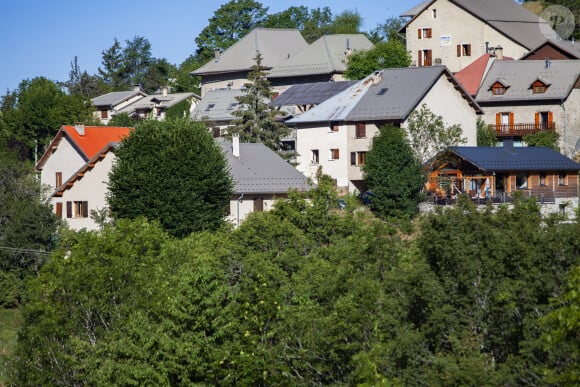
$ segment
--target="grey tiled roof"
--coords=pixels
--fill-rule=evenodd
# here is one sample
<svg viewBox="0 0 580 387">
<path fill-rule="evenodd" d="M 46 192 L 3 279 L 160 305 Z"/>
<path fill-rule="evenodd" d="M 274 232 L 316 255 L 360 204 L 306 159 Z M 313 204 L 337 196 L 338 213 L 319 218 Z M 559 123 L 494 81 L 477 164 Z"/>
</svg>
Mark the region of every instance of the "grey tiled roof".
<svg viewBox="0 0 580 387">
<path fill-rule="evenodd" d="M 506 171 L 580 171 L 580 165 L 572 160 L 548 147 L 515 147 L 511 150 L 501 147 L 451 147 L 450 151 L 484 171 L 495 171 L 499 172 Z"/>
<path fill-rule="evenodd" d="M 420 13 L 431 4 L 434 0 L 427 0 L 422 2 L 408 10 L 399 15 L 401 16 L 399 17 L 413 17 Z"/>
<path fill-rule="evenodd" d="M 288 120 L 287 124 L 295 124 L 311 122 L 350 121 L 379 121 L 383 120 L 396 121 L 403 121 L 416 106 L 438 79 L 445 74 L 471 105 L 479 112 L 479 107 L 457 81 L 445 66 L 434 66 L 430 67 L 417 67 L 386 69 L 375 72 L 344 91 L 314 107 L 298 117 Z"/>
<path fill-rule="evenodd" d="M 319 82 L 298 84 L 291 87 L 279 95 L 277 98 L 270 102 L 271 106 L 307 105 L 317 105 L 358 82 L 359 81 L 340 81 L 336 82 Z"/>
<path fill-rule="evenodd" d="M 268 78 L 275 78 L 295 76 L 340 73 L 344 73 L 347 68 L 346 59 L 349 49 L 353 51 L 366 50 L 373 48 L 373 45 L 365 35 L 361 34 L 337 34 L 323 36 L 295 55 L 276 65 L 268 74 Z"/>
<path fill-rule="evenodd" d="M 160 107 L 168 108 L 177 104 L 192 97 L 197 95 L 194 93 L 175 93 L 173 94 L 168 94 L 164 96 L 160 94 L 149 95 L 123 108 L 118 111 L 120 113 L 126 113 L 130 114 L 138 109 L 143 109 L 147 108 Z"/>
<path fill-rule="evenodd" d="M 136 91 L 132 90 L 133 91 L 126 91 L 112 92 L 96 97 L 91 100 L 94 106 L 114 106 L 119 104 L 138 95 L 144 96 L 145 98 L 146 94 L 140 91 Z"/>
<path fill-rule="evenodd" d="M 262 67 L 271 68 L 300 51 L 308 45 L 298 30 L 294 29 L 278 29 L 256 28 L 222 53 L 217 61 L 214 59 L 192 72 L 191 75 L 206 75 L 249 70 L 255 63 L 256 52 L 259 51 L 262 56 Z"/>
<path fill-rule="evenodd" d="M 234 194 L 279 194 L 286 193 L 291 189 L 295 189 L 305 191 L 311 188 L 306 177 L 274 152 L 263 144 L 259 143 L 240 143 L 240 157 L 234 157 L 232 151 L 232 143 L 221 139 L 217 139 L 225 154 L 230 168 L 230 172 L 235 183 Z"/>
<path fill-rule="evenodd" d="M 547 39 L 555 39 L 558 37 L 556 32 L 550 27 L 548 23 L 524 7 L 516 3 L 512 0 L 448 0 L 464 10 L 487 23 L 500 32 L 526 48 L 531 49 L 538 46 Z M 404 13 L 405 16 L 411 16 L 415 17 L 434 1 L 426 3 L 422 3 L 407 12 Z"/>
<path fill-rule="evenodd" d="M 546 68 L 546 60 L 522 60 L 520 61 L 494 61 L 484 79 L 476 97 L 477 103 L 500 103 L 510 101 L 562 100 L 567 98 L 580 75 L 580 60 L 563 60 L 551 61 L 549 68 Z M 531 87 L 532 83 L 539 79 L 550 85 L 544 93 L 534 94 Z M 500 81 L 504 84 L 509 86 L 504 95 L 492 95 L 491 87 L 496 81 Z"/>
<path fill-rule="evenodd" d="M 230 121 L 235 118 L 232 114 L 233 111 L 239 109 L 236 98 L 237 97 L 242 95 L 242 90 L 238 89 L 216 89 L 212 90 L 209 90 L 199 103 L 198 103 L 191 116 L 195 120 L 206 119 L 210 121 Z"/>
</svg>

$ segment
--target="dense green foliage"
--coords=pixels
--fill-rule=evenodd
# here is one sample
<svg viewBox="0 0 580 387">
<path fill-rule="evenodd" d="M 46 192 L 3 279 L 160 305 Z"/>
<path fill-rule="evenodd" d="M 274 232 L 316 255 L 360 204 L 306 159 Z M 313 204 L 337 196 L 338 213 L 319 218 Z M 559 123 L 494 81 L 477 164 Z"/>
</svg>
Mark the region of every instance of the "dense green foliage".
<svg viewBox="0 0 580 387">
<path fill-rule="evenodd" d="M 477 139 L 477 146 L 486 146 L 488 147 L 495 146 L 497 142 L 495 131 L 492 127 L 487 124 L 480 118 L 478 118 L 477 123 L 476 131 Z"/>
<path fill-rule="evenodd" d="M 134 219 L 142 215 L 150 220 L 158 220 L 164 229 L 174 236 L 184 237 L 194 231 L 217 229 L 222 223 L 228 207 L 233 185 L 224 154 L 203 124 L 178 119 L 161 122 L 157 121 L 143 121 L 122 143 L 120 148 L 116 151 L 117 161 L 111 172 L 109 184 L 110 194 L 108 201 L 114 217 Z"/>
<path fill-rule="evenodd" d="M 6 149 L 6 146 L 0 138 L 0 307 L 12 307 L 18 305 L 22 299 L 25 280 L 38 272 L 44 261 L 45 255 L 34 251 L 46 252 L 50 249 L 53 236 L 56 230 L 57 221 L 49 204 L 42 197 L 39 185 L 34 178 L 31 165 L 18 159 L 13 153 Z"/>
<path fill-rule="evenodd" d="M 554 130 L 548 130 L 530 134 L 524 135 L 522 139 L 529 146 L 540 146 L 549 147 L 559 152 L 560 150 L 559 145 L 559 141 L 560 135 Z"/>
<path fill-rule="evenodd" d="M 576 331 L 556 315 L 578 318 L 566 308 L 577 307 L 577 279 L 564 288 L 569 269 L 579 264 L 578 224 L 541 219 L 536 203 L 519 199 L 513 209 L 477 210 L 467 199 L 456 207 L 421 217 L 414 238 L 402 237 L 387 223 L 371 218 L 368 212 L 348 208 L 338 211 L 332 181 L 323 176 L 307 201 L 305 194 L 293 193 L 269 212 L 252 214 L 238 229 L 196 233 L 180 240 L 171 239 L 157 224 L 140 219 L 106 226 L 101 233 L 82 233 L 65 238 L 30 288 L 30 302 L 24 307 L 24 325 L 18 343 L 13 382 L 19 385 L 498 385 L 547 384 L 553 372 L 574 371 L 572 355 L 577 356 L 577 343 L 561 346 Z M 551 346 L 544 345 L 547 329 L 552 330 Z"/>
<path fill-rule="evenodd" d="M 408 67 L 411 62 L 410 54 L 407 52 L 405 44 L 395 40 L 377 43 L 371 50 L 356 52 L 348 57 L 348 67 L 345 74 L 346 78 L 353 80 L 358 80 L 363 78 L 370 74 L 374 71 L 386 68 Z"/>
<path fill-rule="evenodd" d="M 421 164 L 414 154 L 402 129 L 391 125 L 387 125 L 380 128 L 379 135 L 374 138 L 363 167 L 364 177 L 369 189 L 374 193 L 371 205 L 372 211 L 381 218 L 385 219 L 393 217 L 411 217 L 418 213 L 418 205 L 423 199 L 422 191 L 425 181 Z"/>
<path fill-rule="evenodd" d="M 259 52 L 255 58 L 255 63 L 248 75 L 248 81 L 242 90 L 242 95 L 236 98 L 239 108 L 231 113 L 236 117 L 232 122 L 232 126 L 228 127 L 228 135 L 238 134 L 242 142 L 259 142 L 264 144 L 274 150 L 280 150 L 282 136 L 283 137 L 291 132 L 284 123 L 276 120 L 276 116 L 281 116 L 281 112 L 267 104 L 272 99 L 272 94 L 270 83 L 265 76 L 265 69 L 262 64 L 262 58 Z"/>
</svg>

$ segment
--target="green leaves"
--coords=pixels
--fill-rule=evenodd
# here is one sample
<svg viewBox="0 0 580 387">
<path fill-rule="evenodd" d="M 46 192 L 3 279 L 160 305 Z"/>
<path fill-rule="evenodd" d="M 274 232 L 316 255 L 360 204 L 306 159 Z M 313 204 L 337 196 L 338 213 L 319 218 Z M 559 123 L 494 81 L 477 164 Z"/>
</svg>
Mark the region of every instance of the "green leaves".
<svg viewBox="0 0 580 387">
<path fill-rule="evenodd" d="M 407 67 L 411 62 L 409 53 L 407 52 L 405 44 L 397 40 L 393 39 L 386 42 L 379 42 L 371 49 L 367 51 L 356 52 L 348 57 L 348 67 L 344 77 L 349 79 L 356 80 L 362 79 L 377 70 L 388 68 Z"/>
</svg>

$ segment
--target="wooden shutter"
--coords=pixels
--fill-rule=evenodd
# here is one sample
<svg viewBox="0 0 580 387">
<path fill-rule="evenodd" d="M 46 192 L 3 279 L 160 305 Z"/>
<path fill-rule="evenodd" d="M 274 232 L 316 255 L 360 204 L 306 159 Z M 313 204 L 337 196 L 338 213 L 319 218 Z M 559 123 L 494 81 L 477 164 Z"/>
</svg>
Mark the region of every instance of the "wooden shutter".
<svg viewBox="0 0 580 387">
<path fill-rule="evenodd" d="M 548 114 L 548 128 L 551 129 L 553 125 L 553 112 L 549 111 Z"/>
<path fill-rule="evenodd" d="M 540 112 L 536 112 L 535 115 L 535 127 L 537 130 L 540 126 Z"/>
<path fill-rule="evenodd" d="M 496 130 L 499 130 L 501 126 L 501 113 L 496 113 Z"/>
<path fill-rule="evenodd" d="M 427 29 L 427 34 L 426 38 L 431 38 L 432 36 L 432 29 L 430 28 Z"/>
<path fill-rule="evenodd" d="M 58 219 L 62 219 L 62 213 L 63 207 L 61 202 L 57 203 L 56 204 L 56 216 Z"/>
<path fill-rule="evenodd" d="M 83 201 L 82 204 L 82 215 L 84 218 L 88 218 L 88 201 Z"/>
<path fill-rule="evenodd" d="M 62 172 L 56 172 L 55 175 L 56 188 L 60 187 L 62 184 Z"/>
<path fill-rule="evenodd" d="M 425 50 L 425 66 L 432 66 L 432 50 Z"/>
<path fill-rule="evenodd" d="M 471 56 L 471 44 L 467 44 L 465 47 L 465 55 L 467 56 Z"/>
<path fill-rule="evenodd" d="M 421 39 L 422 37 L 422 30 L 420 29 L 418 29 L 418 39 Z"/>
<path fill-rule="evenodd" d="M 419 66 L 423 66 L 423 53 L 420 49 L 418 52 L 418 61 L 417 65 Z"/>
<path fill-rule="evenodd" d="M 255 212 L 259 212 L 263 211 L 263 198 L 254 198 L 254 210 Z"/>
<path fill-rule="evenodd" d="M 72 218 L 72 203 L 71 201 L 67 201 L 66 204 L 66 217 L 68 218 Z"/>
<path fill-rule="evenodd" d="M 332 149 L 332 159 L 334 160 L 338 160 L 339 158 L 339 149 Z"/>
<path fill-rule="evenodd" d="M 509 119 L 510 129 L 513 129 L 514 125 L 514 114 L 515 113 L 511 112 L 509 114 Z"/>
<path fill-rule="evenodd" d="M 457 57 L 460 57 L 461 55 L 461 45 L 458 44 L 456 48 L 457 50 Z"/>
</svg>

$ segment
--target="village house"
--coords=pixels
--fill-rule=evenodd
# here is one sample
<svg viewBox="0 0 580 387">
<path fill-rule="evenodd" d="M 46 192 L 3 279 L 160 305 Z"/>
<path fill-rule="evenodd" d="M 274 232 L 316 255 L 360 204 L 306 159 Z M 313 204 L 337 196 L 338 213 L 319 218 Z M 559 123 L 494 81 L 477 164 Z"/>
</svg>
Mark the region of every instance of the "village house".
<svg viewBox="0 0 580 387">
<path fill-rule="evenodd" d="M 436 156 L 434 163 L 435 168 L 429 177 L 428 188 L 436 203 L 441 204 L 453 203 L 458 194 L 465 194 L 478 203 L 503 203 L 511 201 L 517 192 L 526 197 L 535 197 L 538 203 L 556 205 L 556 212 L 567 206 L 575 209 L 578 205 L 579 184 L 578 175 L 580 165 L 570 159 L 548 147 L 513 147 L 514 143 L 510 140 L 505 142 L 503 147 L 452 147 Z"/>
<path fill-rule="evenodd" d="M 524 135 L 547 131 L 554 131 L 559 134 L 561 152 L 570 157 L 577 153 L 580 147 L 580 62 L 576 60 L 537 60 L 499 61 L 495 60 L 491 65 L 476 95 L 476 101 L 484 110 L 483 120 L 493 128 L 499 141 L 510 139 L 520 144 Z"/>
<path fill-rule="evenodd" d="M 573 40 L 551 39 L 547 40 L 537 47 L 531 50 L 526 54 L 519 59 L 521 60 L 574 60 L 580 59 L 580 44 Z"/>
<path fill-rule="evenodd" d="M 203 98 L 209 90 L 230 88 L 235 89 L 241 89 L 248 81 L 247 77 L 252 67 L 256 64 L 255 59 L 257 52 L 262 55 L 262 66 L 268 71 L 283 61 L 291 57 L 309 45 L 297 29 L 256 28 L 223 52 L 216 50 L 214 59 L 192 72 L 191 76 L 201 76 L 201 97 Z"/>
<path fill-rule="evenodd" d="M 503 54 L 515 58 L 519 58 L 538 46 L 547 39 L 556 39 L 557 35 L 547 22 L 512 0 L 426 0 L 401 15 L 410 19 L 402 30 L 406 35 L 407 49 L 411 55 L 413 65 L 420 66 L 445 65 L 453 72 L 457 72 L 473 62 L 476 58 L 497 48 L 503 49 Z"/>
<path fill-rule="evenodd" d="M 446 67 L 442 66 L 384 69 L 374 73 L 300 115 L 287 121 L 288 125 L 296 129 L 296 139 L 297 169 L 307 176 L 314 179 L 319 168 L 326 174 L 334 178 L 339 190 L 351 192 L 364 192 L 366 189 L 361 168 L 365 161 L 365 157 L 380 126 L 390 123 L 403 128 L 407 126 L 409 113 L 425 104 L 436 116 L 441 116 L 446 126 L 457 124 L 461 126 L 467 145 L 476 145 L 476 122 L 481 110 L 475 101 L 461 86 Z"/>
<path fill-rule="evenodd" d="M 168 109 L 182 102 L 188 102 L 187 112 L 191 113 L 200 99 L 200 97 L 194 93 L 169 93 L 169 87 L 163 86 L 158 94 L 148 95 L 142 91 L 138 85 L 131 91 L 112 92 L 93 98 L 91 101 L 96 109 L 94 115 L 102 124 L 106 125 L 117 114 L 125 113 L 129 116 L 136 119 L 147 119 L 164 120 Z"/>
<path fill-rule="evenodd" d="M 60 128 L 49 146 L 35 167 L 36 172 L 40 173 L 40 181 L 43 187 L 47 188 L 53 210 L 58 218 L 65 219 L 72 229 L 97 229 L 97 224 L 90 217 L 92 211 L 98 211 L 106 208 L 106 201 L 105 194 L 107 189 L 108 175 L 114 159 L 114 148 L 121 140 L 129 134 L 132 128 L 103 126 L 65 125 Z"/>
</svg>

